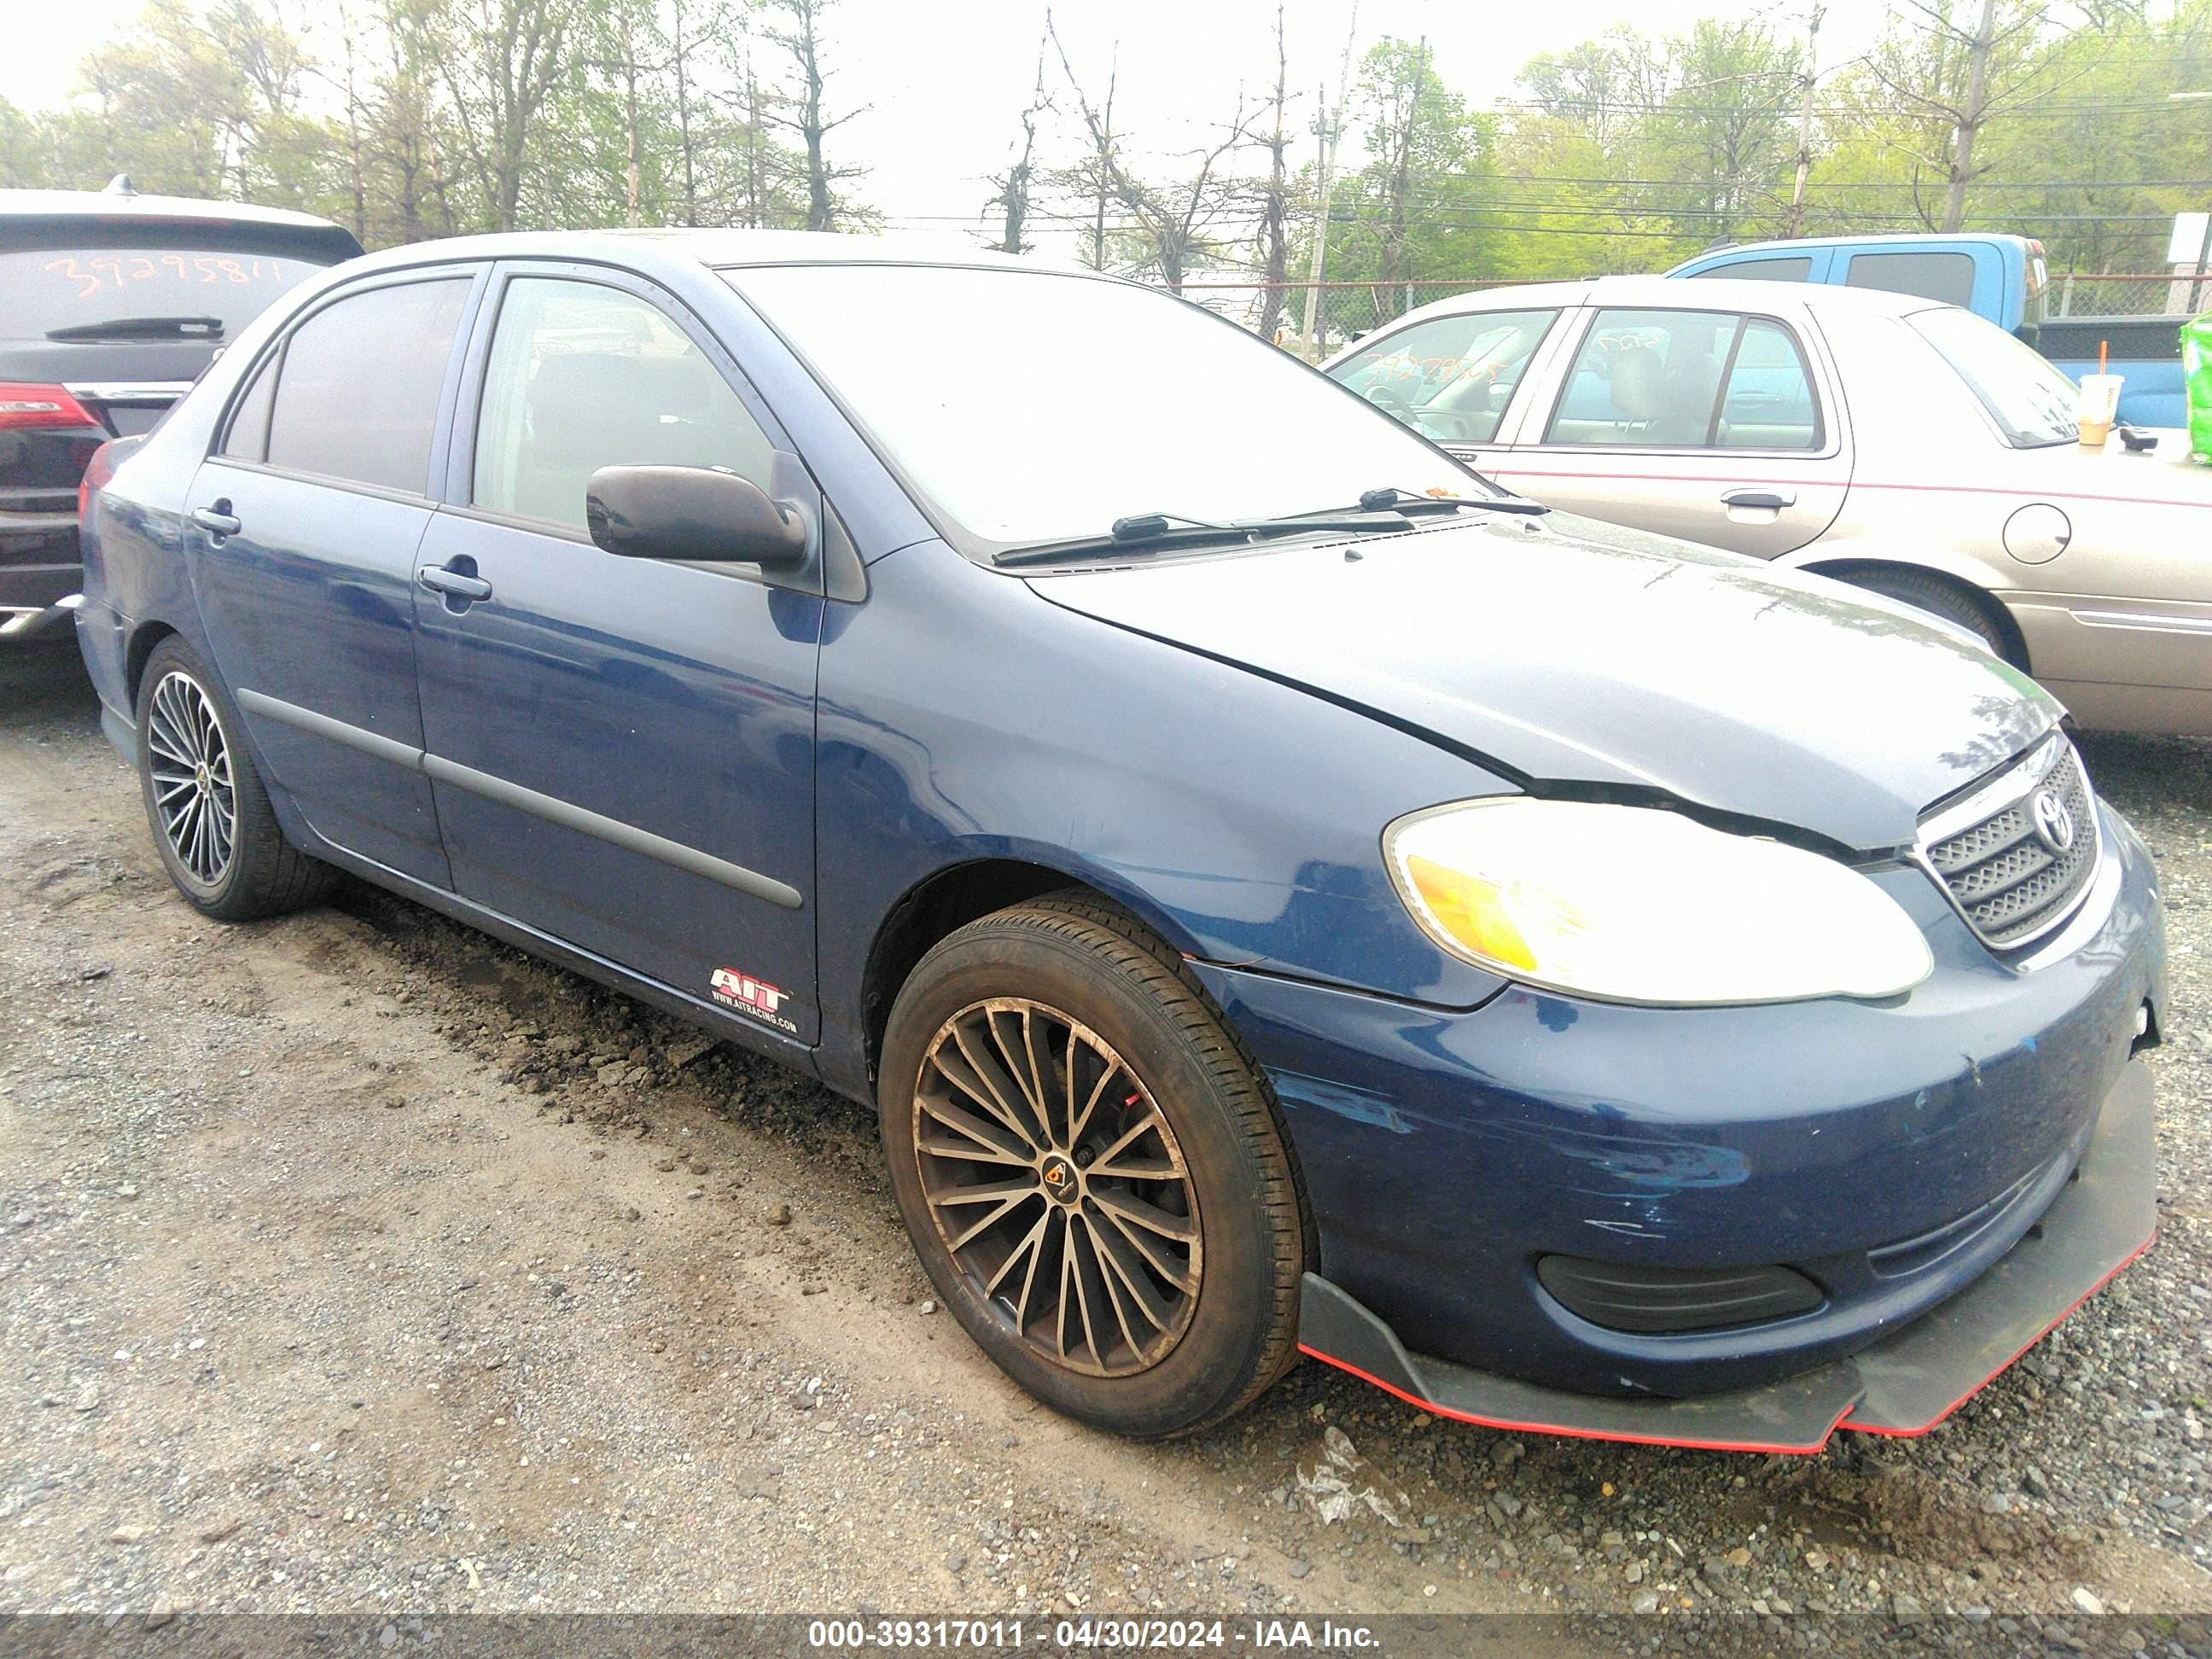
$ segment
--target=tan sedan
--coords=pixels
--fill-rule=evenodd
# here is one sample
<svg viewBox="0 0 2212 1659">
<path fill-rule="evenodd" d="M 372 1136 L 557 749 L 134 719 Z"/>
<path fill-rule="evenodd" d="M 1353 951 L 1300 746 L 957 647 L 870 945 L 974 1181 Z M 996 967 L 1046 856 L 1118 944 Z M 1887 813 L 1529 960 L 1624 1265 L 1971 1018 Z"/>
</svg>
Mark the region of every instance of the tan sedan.
<svg viewBox="0 0 2212 1659">
<path fill-rule="evenodd" d="M 1417 309 L 1330 360 L 1324 370 L 1509 488 L 1563 509 L 1828 574 L 1933 611 L 1971 629 L 2061 697 L 2085 726 L 2212 735 L 2212 468 L 2191 462 L 2182 433 L 2162 433 L 2154 452 L 2130 453 L 2117 434 L 2100 450 L 2078 444 L 2074 384 L 2028 348 L 1972 313 L 1905 295 L 1765 282 L 1613 277 L 1474 293 Z"/>
</svg>

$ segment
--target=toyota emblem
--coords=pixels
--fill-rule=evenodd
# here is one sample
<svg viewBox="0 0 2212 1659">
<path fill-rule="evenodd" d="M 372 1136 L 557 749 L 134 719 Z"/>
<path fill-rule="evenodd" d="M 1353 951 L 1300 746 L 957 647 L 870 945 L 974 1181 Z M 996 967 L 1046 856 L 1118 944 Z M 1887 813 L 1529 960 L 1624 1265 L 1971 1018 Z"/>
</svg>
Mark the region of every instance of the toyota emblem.
<svg viewBox="0 0 2212 1659">
<path fill-rule="evenodd" d="M 2075 836 L 2076 828 L 2072 813 L 2060 795 L 2055 790 L 2045 789 L 2036 793 L 2032 804 L 2032 812 L 2035 829 L 2039 837 L 2053 854 L 2062 854 L 2069 848 Z"/>
</svg>

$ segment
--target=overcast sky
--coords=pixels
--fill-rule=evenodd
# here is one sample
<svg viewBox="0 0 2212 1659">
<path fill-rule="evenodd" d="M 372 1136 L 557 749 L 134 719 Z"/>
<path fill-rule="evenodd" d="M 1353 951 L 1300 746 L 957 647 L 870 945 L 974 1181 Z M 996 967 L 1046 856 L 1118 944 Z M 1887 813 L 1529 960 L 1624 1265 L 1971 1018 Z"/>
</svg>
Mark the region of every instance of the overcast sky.
<svg viewBox="0 0 2212 1659">
<path fill-rule="evenodd" d="M 1032 81 L 1042 8 L 1040 0 L 962 0 L 950 6 L 903 0 L 842 0 L 832 15 L 833 108 L 866 105 L 870 112 L 833 137 L 833 160 L 871 168 L 856 193 L 897 222 L 956 228 L 975 217 L 991 189 L 981 180 L 1003 166 Z M 1138 149 L 1164 154 L 1194 146 L 1233 110 L 1240 82 L 1255 96 L 1272 72 L 1273 0 L 1062 0 L 1056 15 L 1079 75 L 1098 88 L 1118 47 L 1120 88 L 1115 121 Z M 1386 34 L 1431 40 L 1441 78 L 1479 106 L 1510 94 L 1518 68 L 1535 52 L 1564 49 L 1623 21 L 1654 33 L 1685 31 L 1699 15 L 1767 15 L 1779 32 L 1801 31 L 1807 0 L 1359 0 L 1357 32 L 1360 50 Z M 136 16 L 142 0 L 0 0 L 6 51 L 0 52 L 0 94 L 25 107 L 51 107 L 73 94 L 78 59 Z M 1312 115 L 1312 88 L 1325 81 L 1333 94 L 1351 9 L 1350 0 L 1286 0 L 1291 80 L 1306 93 L 1297 112 L 1301 129 Z M 1824 69 L 1863 49 L 1879 31 L 1887 0 L 1827 0 L 1820 54 Z M 283 0 L 282 13 L 317 42 L 321 0 Z"/>
</svg>

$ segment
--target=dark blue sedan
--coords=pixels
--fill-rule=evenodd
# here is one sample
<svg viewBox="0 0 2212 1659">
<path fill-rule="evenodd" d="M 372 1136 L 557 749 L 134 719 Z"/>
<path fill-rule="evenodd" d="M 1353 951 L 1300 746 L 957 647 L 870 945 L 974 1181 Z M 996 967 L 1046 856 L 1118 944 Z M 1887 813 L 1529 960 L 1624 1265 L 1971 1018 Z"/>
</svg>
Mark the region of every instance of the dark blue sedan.
<svg viewBox="0 0 2212 1659">
<path fill-rule="evenodd" d="M 1465 1421 L 1693 1444 L 1810 1450 L 1838 1426 L 1904 1435 L 1929 1428 L 2150 1242 L 2151 1097 L 2137 1051 L 2157 1040 L 2163 959 L 2156 874 L 2142 842 L 2094 791 L 2047 694 L 1941 623 L 1815 578 L 1554 513 L 1500 492 L 1361 399 L 1201 309 L 1094 273 L 842 238 L 683 233 L 501 236 L 404 248 L 337 269 L 263 316 L 150 436 L 110 445 L 95 464 L 80 635 L 112 740 L 137 763 L 160 855 L 190 903 L 238 921 L 310 903 L 341 870 L 404 894 L 875 1102 L 902 1213 L 945 1303 L 995 1363 L 1055 1408 L 1132 1436 L 1170 1436 L 1224 1419 L 1307 1352 Z"/>
</svg>

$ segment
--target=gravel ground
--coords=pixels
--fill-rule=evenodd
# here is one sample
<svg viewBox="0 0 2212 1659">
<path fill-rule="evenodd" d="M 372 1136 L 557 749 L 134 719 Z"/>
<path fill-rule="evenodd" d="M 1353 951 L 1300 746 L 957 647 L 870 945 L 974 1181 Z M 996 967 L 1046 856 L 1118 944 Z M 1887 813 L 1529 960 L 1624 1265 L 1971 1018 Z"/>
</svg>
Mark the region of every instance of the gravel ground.
<svg viewBox="0 0 2212 1659">
<path fill-rule="evenodd" d="M 94 700 L 70 657 L 0 660 L 0 1612 L 182 1609 L 320 1613 L 480 1610 L 1545 1612 L 1638 1620 L 1514 1626 L 1514 1653 L 1765 1644 L 1844 1645 L 1850 1622 L 1803 1614 L 1874 1613 L 1924 1638 L 2181 1652 L 2207 1595 L 2208 1255 L 2212 1255 L 2212 745 L 2107 738 L 2084 744 L 2094 775 L 2144 832 L 2165 873 L 2175 972 L 2158 1085 L 2163 1234 L 2155 1249 L 1934 1434 L 1907 1443 L 1844 1435 L 1816 1458 L 1760 1458 L 1506 1436 L 1437 1422 L 1328 1369 L 1307 1364 L 1231 1425 L 1165 1448 L 1105 1440 L 1044 1413 L 1000 1377 L 933 1304 L 899 1229 L 867 1112 L 409 904 L 356 886 L 317 913 L 239 929 L 204 922 L 172 896 L 149 848 L 132 778 L 98 736 Z M 1300 1490 L 1336 1446 L 1376 1500 L 1359 1519 L 1325 1525 Z"/>
</svg>

